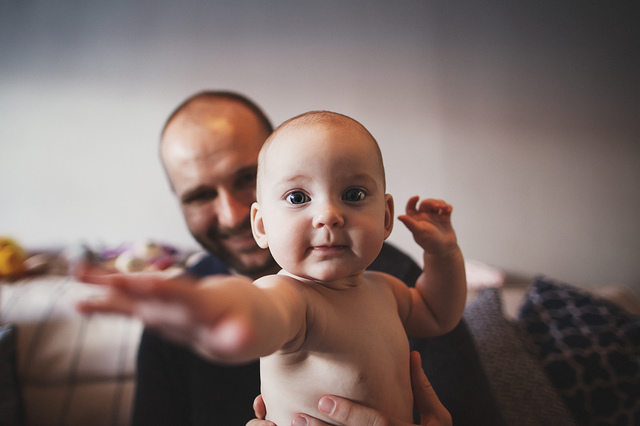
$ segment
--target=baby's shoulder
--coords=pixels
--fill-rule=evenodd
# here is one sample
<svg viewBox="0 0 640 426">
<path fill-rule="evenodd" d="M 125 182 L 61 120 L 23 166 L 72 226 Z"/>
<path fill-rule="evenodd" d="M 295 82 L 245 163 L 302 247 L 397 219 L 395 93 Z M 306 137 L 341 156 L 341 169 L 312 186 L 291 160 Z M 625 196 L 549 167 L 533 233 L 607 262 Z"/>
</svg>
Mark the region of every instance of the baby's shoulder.
<svg viewBox="0 0 640 426">
<path fill-rule="evenodd" d="M 372 284 L 392 286 L 403 282 L 395 277 L 387 273 L 379 271 L 374 271 L 368 270 L 364 272 L 363 276 L 365 283 Z"/>
<path fill-rule="evenodd" d="M 376 271 L 366 271 L 364 277 L 367 287 L 371 292 L 388 294 L 389 292 L 396 298 L 401 298 L 409 292 L 409 287 L 401 280 L 387 273 Z"/>
</svg>

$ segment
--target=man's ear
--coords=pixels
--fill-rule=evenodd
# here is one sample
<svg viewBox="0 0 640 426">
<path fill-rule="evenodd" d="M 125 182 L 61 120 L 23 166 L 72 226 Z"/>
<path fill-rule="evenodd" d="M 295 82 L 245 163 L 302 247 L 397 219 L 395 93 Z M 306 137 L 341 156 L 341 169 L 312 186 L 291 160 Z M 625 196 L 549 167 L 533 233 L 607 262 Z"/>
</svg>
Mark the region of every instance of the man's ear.
<svg viewBox="0 0 640 426">
<path fill-rule="evenodd" d="M 385 194 L 385 239 L 387 239 L 391 233 L 393 228 L 394 222 L 394 204 L 393 197 L 389 194 Z"/>
<path fill-rule="evenodd" d="M 264 249 L 268 248 L 268 243 L 261 211 L 260 206 L 257 202 L 254 202 L 251 207 L 251 226 L 253 235 L 255 240 L 257 244 L 260 248 Z"/>
</svg>

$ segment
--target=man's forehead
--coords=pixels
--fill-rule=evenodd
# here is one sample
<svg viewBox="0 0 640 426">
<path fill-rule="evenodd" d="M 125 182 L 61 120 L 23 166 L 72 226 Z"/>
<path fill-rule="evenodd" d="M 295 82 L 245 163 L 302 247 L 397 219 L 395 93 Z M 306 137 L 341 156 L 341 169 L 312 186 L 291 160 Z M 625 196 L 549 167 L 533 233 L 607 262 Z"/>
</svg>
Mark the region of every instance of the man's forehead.
<svg viewBox="0 0 640 426">
<path fill-rule="evenodd" d="M 235 127 L 231 120 L 227 117 L 221 116 L 208 116 L 203 119 L 201 125 L 211 132 L 216 133 L 228 133 L 233 132 Z"/>
<path fill-rule="evenodd" d="M 201 99 L 195 100 L 188 104 L 183 109 L 176 113 L 166 127 L 166 131 L 171 130 L 183 131 L 186 128 L 196 128 L 212 132 L 228 132 L 236 131 L 240 128 L 249 128 L 264 133 L 263 125 L 255 111 L 251 110 L 248 106 L 236 100 L 223 98 L 217 98 L 213 99 Z"/>
<path fill-rule="evenodd" d="M 164 144 L 173 142 L 179 140 L 185 143 L 196 138 L 202 138 L 207 137 L 214 140 L 222 136 L 225 136 L 233 133 L 238 125 L 229 116 L 210 114 L 203 114 L 196 116 L 183 114 L 176 117 L 166 128 L 162 138 Z"/>
<path fill-rule="evenodd" d="M 256 155 L 264 142 L 263 136 L 256 132 L 252 132 L 248 130 L 249 122 L 245 124 L 222 116 L 210 116 L 202 119 L 198 124 L 186 120 L 173 122 L 166 130 L 162 140 L 162 146 L 163 156 L 176 155 L 183 157 L 190 157 L 206 155 L 214 155 L 221 153 L 239 151 L 247 153 L 255 151 Z"/>
</svg>

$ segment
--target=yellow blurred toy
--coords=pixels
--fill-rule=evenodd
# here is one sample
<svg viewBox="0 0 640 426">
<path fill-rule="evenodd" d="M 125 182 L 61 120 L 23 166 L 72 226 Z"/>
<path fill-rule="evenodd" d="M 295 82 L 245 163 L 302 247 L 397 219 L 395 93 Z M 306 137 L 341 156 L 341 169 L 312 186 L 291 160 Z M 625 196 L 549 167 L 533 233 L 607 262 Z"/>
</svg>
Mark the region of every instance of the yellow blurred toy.
<svg viewBox="0 0 640 426">
<path fill-rule="evenodd" d="M 25 268 L 26 253 L 14 239 L 0 236 L 0 277 L 15 278 L 20 276 L 25 273 L 26 267 Z"/>
</svg>

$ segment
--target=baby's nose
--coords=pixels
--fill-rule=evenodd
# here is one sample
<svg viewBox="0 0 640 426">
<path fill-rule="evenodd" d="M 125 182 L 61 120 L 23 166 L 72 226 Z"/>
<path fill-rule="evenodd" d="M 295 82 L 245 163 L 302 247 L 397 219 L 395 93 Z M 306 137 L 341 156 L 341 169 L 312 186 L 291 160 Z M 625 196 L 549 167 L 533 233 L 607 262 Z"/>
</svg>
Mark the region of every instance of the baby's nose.
<svg viewBox="0 0 640 426">
<path fill-rule="evenodd" d="M 330 227 L 339 227 L 344 225 L 344 218 L 339 208 L 333 204 L 326 204 L 319 209 L 314 218 L 313 225 L 315 228 Z"/>
</svg>

